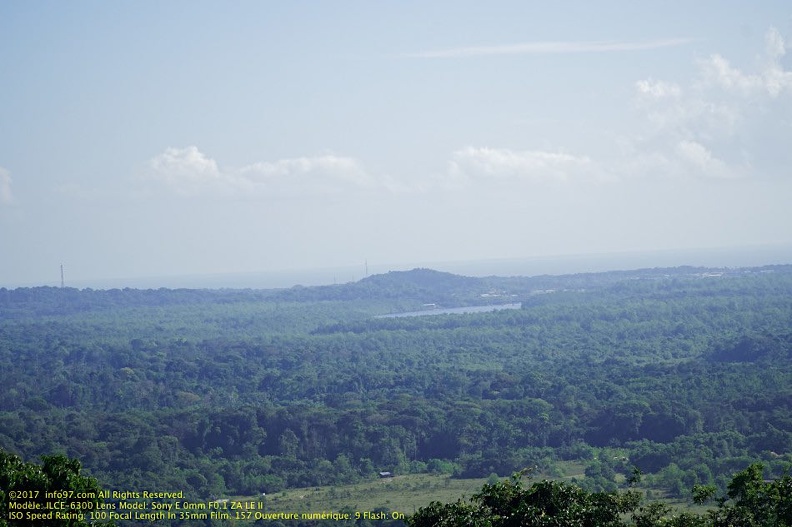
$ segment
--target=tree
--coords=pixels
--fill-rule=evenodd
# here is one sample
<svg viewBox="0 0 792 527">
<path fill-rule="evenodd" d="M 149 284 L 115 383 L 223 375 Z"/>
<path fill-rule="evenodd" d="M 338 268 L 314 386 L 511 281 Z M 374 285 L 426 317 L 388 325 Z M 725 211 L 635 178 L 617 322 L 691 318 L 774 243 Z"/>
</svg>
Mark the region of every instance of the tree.
<svg viewBox="0 0 792 527">
<path fill-rule="evenodd" d="M 792 476 L 786 475 L 779 479 L 768 481 L 762 479 L 762 464 L 754 464 L 735 475 L 728 487 L 728 496 L 721 499 L 717 509 L 701 514 L 685 513 L 674 516 L 672 508 L 661 502 L 651 502 L 641 505 L 641 494 L 634 491 L 623 493 L 590 493 L 575 485 L 551 481 L 541 481 L 528 488 L 522 486 L 518 474 L 510 480 L 484 486 L 482 491 L 466 502 L 461 500 L 447 505 L 434 502 L 427 507 L 419 509 L 407 522 L 412 527 L 476 526 L 497 527 L 743 527 L 792 527 Z M 697 503 L 710 498 L 713 488 L 697 485 L 694 489 L 694 498 Z M 631 522 L 626 521 L 626 514 L 631 512 Z"/>
<path fill-rule="evenodd" d="M 764 481 L 762 475 L 764 466 L 760 463 L 755 463 L 737 474 L 732 480 L 728 487 L 728 496 L 732 501 L 721 506 L 714 516 L 714 527 L 744 526 L 749 527 L 757 526 L 792 527 L 792 476 L 786 474 L 781 478 L 769 481 Z"/>
<path fill-rule="evenodd" d="M 445 506 L 436 502 L 425 508 L 419 509 L 409 522 L 412 527 L 429 527 L 451 525 L 469 525 L 495 527 L 547 527 L 558 526 L 583 527 L 615 527 L 623 525 L 621 516 L 637 507 L 640 501 L 640 494 L 631 491 L 624 493 L 590 493 L 575 485 L 560 482 L 545 480 L 526 488 L 521 483 L 520 477 L 517 473 L 511 479 L 482 487 L 482 492 L 476 495 L 467 503 L 460 501 Z"/>
<path fill-rule="evenodd" d="M 100 523 L 89 521 L 86 512 L 94 505 L 101 503 L 102 499 L 98 497 L 101 489 L 94 478 L 82 475 L 80 462 L 61 455 L 43 456 L 41 465 L 25 462 L 17 456 L 0 450 L 0 527 L 21 526 L 40 526 L 45 524 L 52 527 L 115 526 L 114 522 Z M 31 503 L 39 504 L 36 511 L 45 514 L 51 513 L 51 517 L 35 519 L 29 518 L 26 513 L 32 509 L 21 509 L 17 506 Z M 53 493 L 59 491 L 73 491 L 73 496 L 67 497 L 49 498 L 47 493 Z M 66 506 L 62 509 L 45 509 L 47 501 L 51 502 L 62 501 Z M 9 513 L 13 513 L 19 517 L 11 518 Z"/>
</svg>

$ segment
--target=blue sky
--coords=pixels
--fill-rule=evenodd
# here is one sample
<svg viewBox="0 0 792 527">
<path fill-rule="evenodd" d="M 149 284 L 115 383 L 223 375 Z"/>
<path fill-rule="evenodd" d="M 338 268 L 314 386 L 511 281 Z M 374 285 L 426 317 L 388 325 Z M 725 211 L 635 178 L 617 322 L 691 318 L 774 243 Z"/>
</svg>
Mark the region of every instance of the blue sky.
<svg viewBox="0 0 792 527">
<path fill-rule="evenodd" d="M 74 282 L 351 266 L 367 260 L 379 269 L 464 260 L 541 258 L 562 255 L 792 244 L 792 9 L 787 2 L 255 2 L 33 2 L 5 0 L 0 7 L 0 286 L 58 283 L 61 262 Z"/>
</svg>

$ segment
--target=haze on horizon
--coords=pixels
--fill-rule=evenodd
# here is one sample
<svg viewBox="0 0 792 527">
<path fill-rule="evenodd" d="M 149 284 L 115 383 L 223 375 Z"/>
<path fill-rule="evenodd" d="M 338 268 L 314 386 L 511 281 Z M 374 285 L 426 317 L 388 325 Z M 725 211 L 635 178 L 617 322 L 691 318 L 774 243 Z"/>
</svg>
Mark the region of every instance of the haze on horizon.
<svg viewBox="0 0 792 527">
<path fill-rule="evenodd" d="M 455 262 L 747 247 L 791 247 L 792 243 L 792 9 L 787 2 L 665 2 L 657 5 L 629 2 L 345 2 L 71 2 L 7 0 L 0 9 L 0 287 L 54 283 L 61 263 L 72 282 L 182 275 L 214 275 L 360 266 L 365 260 L 398 266 L 418 262 Z"/>
</svg>

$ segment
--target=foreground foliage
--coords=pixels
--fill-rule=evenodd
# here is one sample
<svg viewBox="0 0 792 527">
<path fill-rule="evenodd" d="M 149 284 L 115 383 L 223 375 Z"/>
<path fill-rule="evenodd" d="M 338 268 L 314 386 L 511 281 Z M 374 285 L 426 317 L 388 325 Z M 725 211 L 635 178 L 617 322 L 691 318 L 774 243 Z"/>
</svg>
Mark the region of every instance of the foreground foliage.
<svg viewBox="0 0 792 527">
<path fill-rule="evenodd" d="M 98 496 L 101 489 L 95 479 L 81 474 L 81 465 L 79 461 L 62 456 L 43 456 L 41 465 L 22 461 L 19 457 L 0 450 L 0 527 L 15 526 L 86 527 L 90 525 L 97 527 L 114 527 L 114 522 L 94 522 L 84 519 L 49 517 L 45 519 L 29 519 L 25 517 L 25 512 L 51 513 L 56 512 L 52 509 L 44 509 L 47 503 L 53 503 L 57 500 L 46 495 L 55 491 L 63 508 L 56 511 L 67 513 L 80 513 L 92 510 L 91 506 L 103 502 Z M 14 503 L 36 503 L 41 509 L 17 509 L 10 506 Z M 15 511 L 19 519 L 9 519 Z"/>
<path fill-rule="evenodd" d="M 701 515 L 692 513 L 674 514 L 669 506 L 659 502 L 642 503 L 642 496 L 637 491 L 615 492 L 588 492 L 573 484 L 544 480 L 525 488 L 518 474 L 508 480 L 485 486 L 480 493 L 466 501 L 462 500 L 449 504 L 433 503 L 415 513 L 409 520 L 410 527 L 628 527 L 792 527 L 792 478 L 788 475 L 773 481 L 762 481 L 762 464 L 754 464 L 735 476 L 729 486 L 728 495 L 722 498 L 717 508 Z"/>
</svg>

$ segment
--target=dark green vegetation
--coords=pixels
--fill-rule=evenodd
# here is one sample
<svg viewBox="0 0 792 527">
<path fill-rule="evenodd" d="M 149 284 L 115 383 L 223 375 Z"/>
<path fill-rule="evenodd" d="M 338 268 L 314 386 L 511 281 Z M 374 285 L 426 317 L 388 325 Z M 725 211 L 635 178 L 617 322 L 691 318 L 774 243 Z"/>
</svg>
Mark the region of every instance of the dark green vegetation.
<svg viewBox="0 0 792 527">
<path fill-rule="evenodd" d="M 776 481 L 762 481 L 762 464 L 755 464 L 735 475 L 728 488 L 728 494 L 719 500 L 718 507 L 703 514 L 686 513 L 672 514 L 671 508 L 659 502 L 642 503 L 643 498 L 640 492 L 588 492 L 575 485 L 545 480 L 525 488 L 517 474 L 510 480 L 487 485 L 469 501 L 461 500 L 449 504 L 433 503 L 414 514 L 409 521 L 410 527 L 454 527 L 459 526 L 482 527 L 685 527 L 792 527 L 792 478 L 788 475 Z M 704 501 L 715 489 L 697 489 L 695 500 Z"/>
<path fill-rule="evenodd" d="M 59 452 L 77 460 L 108 489 L 181 491 L 195 499 L 276 492 L 289 487 L 339 485 L 377 477 L 378 471 L 447 473 L 462 477 L 504 476 L 530 466 L 552 475 L 558 460 L 582 460 L 586 476 L 576 481 L 582 492 L 608 492 L 625 486 L 636 467 L 643 473 L 642 483 L 659 495 L 690 499 L 693 486 L 713 486 L 723 496 L 734 474 L 761 460 L 766 478 L 780 477 L 792 459 L 792 266 L 713 271 L 685 268 L 534 278 L 467 278 L 425 270 L 374 276 L 353 284 L 281 290 L 84 290 L 48 288 L 0 289 L 0 448 L 29 460 Z M 486 313 L 400 318 L 373 318 L 377 314 L 418 309 L 429 303 L 444 307 L 521 302 L 524 308 Z"/>
<path fill-rule="evenodd" d="M 41 465 L 25 462 L 18 457 L 0 450 L 0 527 L 13 526 L 84 527 L 88 525 L 112 527 L 114 522 L 90 522 L 86 513 L 102 501 L 98 496 L 101 489 L 95 479 L 81 474 L 81 466 L 79 461 L 60 455 L 44 456 Z M 56 509 L 45 507 L 59 502 L 64 507 Z"/>
</svg>

